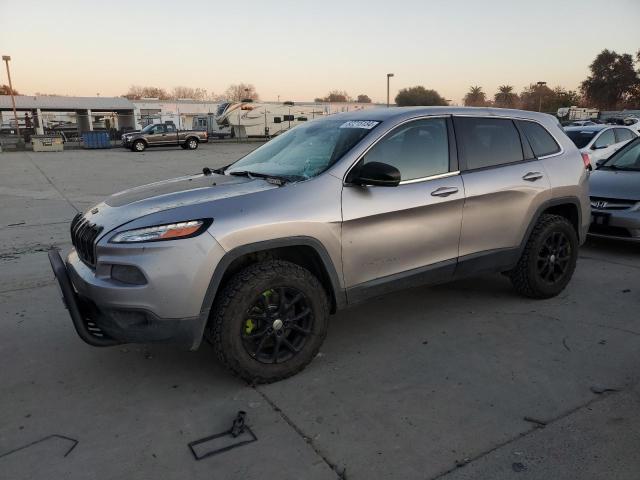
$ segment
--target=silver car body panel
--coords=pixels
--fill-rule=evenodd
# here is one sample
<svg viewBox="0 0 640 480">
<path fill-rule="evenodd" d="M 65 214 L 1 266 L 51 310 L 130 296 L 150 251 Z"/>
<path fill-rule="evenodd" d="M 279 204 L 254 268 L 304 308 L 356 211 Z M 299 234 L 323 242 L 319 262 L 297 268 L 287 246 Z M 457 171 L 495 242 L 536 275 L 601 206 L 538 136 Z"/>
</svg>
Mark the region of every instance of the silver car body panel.
<svg viewBox="0 0 640 480">
<path fill-rule="evenodd" d="M 551 204 L 567 202 L 579 206 L 580 237 L 583 241 L 589 222 L 588 177 L 578 151 L 564 134 L 553 117 L 539 113 L 485 108 L 420 107 L 401 109 L 374 109 L 335 115 L 330 118 L 376 120 L 382 123 L 323 174 L 305 181 L 279 186 L 262 179 L 214 174 L 188 176 L 135 188 L 113 195 L 84 214 L 88 220 L 104 228 L 96 242 L 96 269 L 86 266 L 73 250 L 66 259 L 75 289 L 102 307 L 147 310 L 160 319 L 200 318 L 199 337 L 193 339 L 192 348 L 197 347 L 225 268 L 240 254 L 274 246 L 305 244 L 319 251 L 330 275 L 337 305 L 343 306 L 345 294 L 351 302 L 385 290 L 378 288 L 408 277 L 434 282 L 450 280 L 456 273 L 460 259 L 506 250 L 511 251 L 507 264 L 516 260 L 538 215 Z M 458 171 L 453 163 L 449 173 L 405 182 L 396 187 L 353 186 L 346 184 L 347 173 L 373 144 L 399 125 L 415 118 L 467 115 L 487 117 L 522 118 L 541 123 L 554 136 L 562 148 L 559 153 L 546 158 L 472 172 Z M 206 234 L 187 239 L 125 245 L 108 242 L 117 233 L 131 229 L 204 218 L 214 219 Z M 118 263 L 138 267 L 149 282 L 144 286 L 119 284 L 110 277 L 110 267 Z M 444 198 L 430 195 L 440 187 L 455 188 L 457 192 Z M 539 182 L 525 182 L 521 177 L 532 171 L 542 173 Z"/>
</svg>

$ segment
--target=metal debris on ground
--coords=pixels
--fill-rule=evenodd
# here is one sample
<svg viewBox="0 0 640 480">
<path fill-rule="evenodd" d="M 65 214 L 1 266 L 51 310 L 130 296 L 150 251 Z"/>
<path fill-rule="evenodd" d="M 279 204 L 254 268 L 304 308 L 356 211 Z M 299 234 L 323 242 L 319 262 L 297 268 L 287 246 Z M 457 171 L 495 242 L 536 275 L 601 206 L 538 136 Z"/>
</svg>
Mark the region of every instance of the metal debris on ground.
<svg viewBox="0 0 640 480">
<path fill-rule="evenodd" d="M 72 443 L 70 447 L 62 457 L 67 457 L 73 450 L 79 442 L 78 440 L 62 435 L 58 434 L 52 434 L 35 441 L 31 442 L 27 444 L 4 453 L 0 454 L 0 459 L 7 456 L 35 445 L 46 441 L 53 438 L 57 438 L 61 439 L 66 440 Z"/>
<path fill-rule="evenodd" d="M 198 460 L 228 451 L 229 450 L 251 443 L 257 440 L 256 436 L 250 428 L 245 424 L 246 412 L 239 410 L 229 430 L 200 439 L 189 443 L 188 445 L 195 459 Z"/>
</svg>

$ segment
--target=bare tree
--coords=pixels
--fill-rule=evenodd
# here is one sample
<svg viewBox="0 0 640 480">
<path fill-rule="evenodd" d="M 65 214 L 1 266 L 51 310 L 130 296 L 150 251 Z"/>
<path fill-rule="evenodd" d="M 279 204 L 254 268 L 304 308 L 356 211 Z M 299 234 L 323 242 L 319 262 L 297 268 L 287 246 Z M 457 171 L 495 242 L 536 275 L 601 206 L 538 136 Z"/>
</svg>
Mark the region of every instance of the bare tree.
<svg viewBox="0 0 640 480">
<path fill-rule="evenodd" d="M 161 100 L 167 100 L 171 98 L 164 89 L 156 87 L 144 86 L 145 87 L 140 86 L 132 85 L 127 93 L 122 96 L 131 100 L 139 100 L 143 98 L 157 98 Z"/>
<path fill-rule="evenodd" d="M 3 85 L 0 85 L 0 95 L 11 95 L 12 92 L 9 86 L 5 84 L 1 84 Z M 13 90 L 13 95 L 19 95 L 18 91 L 14 89 Z"/>
<path fill-rule="evenodd" d="M 236 102 L 248 99 L 255 100 L 253 101 L 259 100 L 259 96 L 253 84 L 238 83 L 240 84 L 233 84 L 229 86 L 224 95 L 227 100 Z"/>
</svg>

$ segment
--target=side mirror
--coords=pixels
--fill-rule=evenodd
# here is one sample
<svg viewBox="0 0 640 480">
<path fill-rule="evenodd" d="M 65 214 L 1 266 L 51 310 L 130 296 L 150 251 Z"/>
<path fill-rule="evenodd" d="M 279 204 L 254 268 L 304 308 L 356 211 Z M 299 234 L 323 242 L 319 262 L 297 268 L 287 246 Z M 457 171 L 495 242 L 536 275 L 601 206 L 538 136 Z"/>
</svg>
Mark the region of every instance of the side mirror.
<svg viewBox="0 0 640 480">
<path fill-rule="evenodd" d="M 362 186 L 369 185 L 376 186 L 395 187 L 400 183 L 401 179 L 400 171 L 395 167 L 391 165 L 379 162 L 372 162 L 370 163 L 366 163 L 355 169 L 356 171 L 352 174 L 348 180 L 349 183 Z"/>
</svg>

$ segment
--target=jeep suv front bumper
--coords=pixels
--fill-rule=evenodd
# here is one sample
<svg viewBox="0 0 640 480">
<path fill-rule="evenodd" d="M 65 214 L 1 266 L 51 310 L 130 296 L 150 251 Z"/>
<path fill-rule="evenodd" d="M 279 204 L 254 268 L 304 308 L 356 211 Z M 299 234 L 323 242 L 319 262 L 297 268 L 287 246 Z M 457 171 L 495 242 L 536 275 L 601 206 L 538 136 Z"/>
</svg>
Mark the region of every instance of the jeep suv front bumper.
<svg viewBox="0 0 640 480">
<path fill-rule="evenodd" d="M 180 245 L 170 253 L 156 243 L 153 248 L 140 247 L 137 255 L 129 248 L 103 246 L 98 248 L 97 266 L 93 268 L 85 264 L 74 248 L 64 261 L 56 248 L 49 251 L 49 260 L 76 331 L 82 340 L 93 346 L 107 346 L 125 343 L 171 343 L 195 350 L 201 342 L 209 311 L 203 303 L 214 269 L 224 252 L 211 235 L 205 232 L 197 238 L 174 241 Z M 108 277 L 104 271 L 109 271 L 112 264 L 126 263 L 138 267 L 148 280 L 145 285 L 128 285 Z M 187 248 L 191 255 L 185 256 L 179 254 L 183 248 Z M 195 244 L 200 248 L 192 249 Z"/>
</svg>

